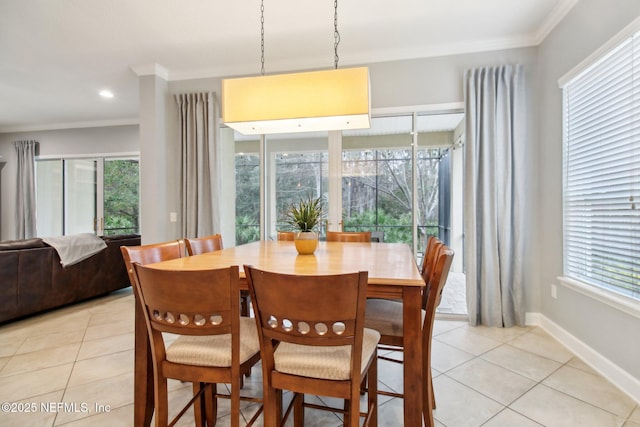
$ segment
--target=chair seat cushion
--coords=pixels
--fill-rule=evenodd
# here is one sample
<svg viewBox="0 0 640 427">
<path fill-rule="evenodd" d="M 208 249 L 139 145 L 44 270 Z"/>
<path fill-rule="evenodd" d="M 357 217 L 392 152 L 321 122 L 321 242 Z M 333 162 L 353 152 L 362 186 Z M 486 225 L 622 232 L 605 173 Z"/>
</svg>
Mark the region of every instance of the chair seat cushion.
<svg viewBox="0 0 640 427">
<path fill-rule="evenodd" d="M 381 299 L 367 299 L 365 321 L 365 327 L 377 330 L 381 335 L 399 337 L 403 337 L 403 305 L 401 301 Z M 424 321 L 425 312 L 426 311 L 422 310 L 422 318 Z"/>
<path fill-rule="evenodd" d="M 166 359 L 171 362 L 175 363 L 198 366 L 231 367 L 231 334 L 225 334 L 223 335 L 201 336 L 180 336 L 166 349 Z M 240 317 L 240 363 L 243 363 L 260 351 L 258 334 L 255 319 L 246 317 Z"/>
<path fill-rule="evenodd" d="M 332 346 L 324 347 L 300 345 L 282 342 L 277 348 L 274 354 L 275 370 L 279 372 L 306 377 L 334 380 L 347 380 L 351 377 L 350 372 L 351 346 Z M 365 328 L 363 340 L 362 367 L 363 372 L 374 353 L 380 339 L 380 335 L 377 331 Z"/>
</svg>

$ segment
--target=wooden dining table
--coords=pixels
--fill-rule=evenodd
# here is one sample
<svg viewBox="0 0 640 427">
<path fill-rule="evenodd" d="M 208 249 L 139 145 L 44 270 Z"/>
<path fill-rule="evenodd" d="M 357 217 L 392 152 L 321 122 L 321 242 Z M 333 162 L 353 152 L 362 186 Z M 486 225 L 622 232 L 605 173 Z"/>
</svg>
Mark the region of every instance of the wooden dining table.
<svg viewBox="0 0 640 427">
<path fill-rule="evenodd" d="M 365 243 L 321 242 L 313 255 L 298 255 L 292 241 L 259 241 L 213 252 L 150 264 L 153 268 L 171 270 L 191 270 L 227 267 L 233 265 L 240 266 L 241 289 L 248 289 L 242 265 L 251 265 L 257 268 L 286 274 L 309 275 L 320 275 L 362 271 L 368 271 L 367 297 L 372 298 L 382 298 L 402 300 L 403 304 L 404 364 L 404 426 L 422 426 L 422 355 L 421 334 L 422 322 L 421 307 L 422 291 L 425 285 L 408 244 L 396 243 Z M 149 426 L 153 412 L 153 375 L 148 337 L 141 307 L 136 302 L 135 331 L 135 359 L 134 422 L 136 426 Z"/>
</svg>

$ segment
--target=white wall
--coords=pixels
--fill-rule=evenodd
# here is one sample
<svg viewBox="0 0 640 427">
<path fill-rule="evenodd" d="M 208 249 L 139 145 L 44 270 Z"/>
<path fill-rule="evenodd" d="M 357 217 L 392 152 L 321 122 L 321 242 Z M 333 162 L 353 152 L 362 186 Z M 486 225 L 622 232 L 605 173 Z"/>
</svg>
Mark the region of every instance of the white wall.
<svg viewBox="0 0 640 427">
<path fill-rule="evenodd" d="M 126 153 L 139 152 L 139 138 L 137 125 L 95 128 L 87 128 L 11 133 L 0 133 L 0 155 L 6 164 L 0 169 L 1 179 L 0 196 L 1 200 L 0 213 L 0 240 L 10 240 L 16 238 L 15 206 L 16 192 L 16 155 L 13 141 L 24 140 L 35 140 L 39 142 L 39 156 L 61 156 L 93 154 Z"/>
<path fill-rule="evenodd" d="M 536 197 L 538 232 L 536 241 L 537 251 L 536 262 L 539 278 L 541 313 L 557 327 L 580 341 L 592 350 L 601 355 L 635 378 L 636 384 L 640 384 L 640 318 L 634 317 L 561 285 L 557 278 L 562 275 L 562 114 L 561 110 L 562 102 L 558 79 L 606 42 L 640 14 L 640 3 L 636 0 L 618 0 L 613 3 L 608 0 L 581 0 L 540 46 L 539 53 L 540 77 L 540 113 L 538 151 L 540 158 L 540 168 L 537 174 L 540 184 Z M 550 284 L 558 285 L 558 299 L 550 298 Z"/>
</svg>

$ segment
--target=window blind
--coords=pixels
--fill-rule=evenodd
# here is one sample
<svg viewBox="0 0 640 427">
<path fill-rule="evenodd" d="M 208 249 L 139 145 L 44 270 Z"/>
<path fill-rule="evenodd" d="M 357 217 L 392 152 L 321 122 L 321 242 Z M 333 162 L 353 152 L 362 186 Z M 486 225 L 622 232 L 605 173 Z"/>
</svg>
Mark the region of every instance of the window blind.
<svg viewBox="0 0 640 427">
<path fill-rule="evenodd" d="M 605 288 L 640 299 L 640 199 L 638 193 L 640 183 L 640 33 L 636 33 L 563 86 L 564 144 L 563 170 L 564 256 L 564 275 L 586 283 Z"/>
</svg>

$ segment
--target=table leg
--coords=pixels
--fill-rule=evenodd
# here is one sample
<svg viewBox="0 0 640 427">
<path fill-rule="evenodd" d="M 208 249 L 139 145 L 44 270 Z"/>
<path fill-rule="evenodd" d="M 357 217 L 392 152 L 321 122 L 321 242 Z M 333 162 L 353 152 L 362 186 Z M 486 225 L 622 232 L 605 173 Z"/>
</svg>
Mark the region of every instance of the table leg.
<svg viewBox="0 0 640 427">
<path fill-rule="evenodd" d="M 241 316 L 246 317 L 250 317 L 250 305 L 251 305 L 249 292 L 246 290 L 241 290 L 240 294 L 241 302 L 241 308 L 240 312 Z"/>
<path fill-rule="evenodd" d="M 422 344 L 421 287 L 405 287 L 403 292 L 404 354 L 404 427 L 414 427 L 422 426 L 422 352 Z"/>
<path fill-rule="evenodd" d="M 135 309 L 135 322 L 134 337 L 135 344 L 134 351 L 134 426 L 139 427 L 146 427 L 150 426 L 154 408 L 153 375 L 153 369 L 150 345 L 148 338 L 144 315 L 140 304 L 136 296 Z"/>
</svg>

